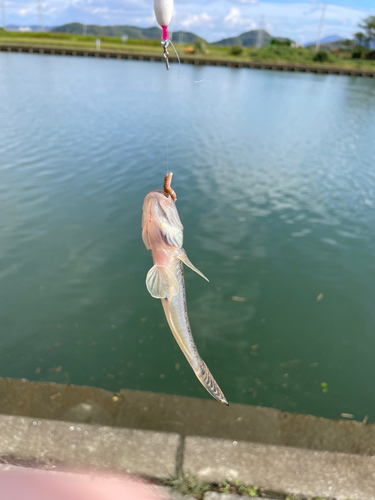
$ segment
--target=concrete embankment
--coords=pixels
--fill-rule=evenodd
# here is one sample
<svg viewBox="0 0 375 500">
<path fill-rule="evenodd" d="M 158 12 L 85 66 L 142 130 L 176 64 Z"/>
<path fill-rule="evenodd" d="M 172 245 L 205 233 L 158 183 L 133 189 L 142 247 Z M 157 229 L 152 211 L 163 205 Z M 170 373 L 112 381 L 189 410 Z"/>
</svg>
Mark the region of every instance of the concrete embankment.
<svg viewBox="0 0 375 500">
<path fill-rule="evenodd" d="M 264 69 L 279 71 L 288 71 L 305 73 L 328 74 L 368 77 L 375 78 L 375 70 L 345 67 L 339 67 L 327 65 L 309 65 L 289 63 L 279 63 L 221 59 L 216 59 L 201 57 L 185 56 L 181 56 L 180 61 L 184 64 L 189 64 L 207 66 L 223 66 L 235 68 L 241 68 Z M 98 51 L 90 49 L 40 46 L 36 45 L 18 45 L 10 43 L 0 43 L 0 51 L 9 52 L 17 52 L 59 55 L 105 58 L 128 59 L 154 61 L 165 61 L 162 55 L 140 53 L 121 51 L 105 50 L 105 49 Z M 177 57 L 170 56 L 170 62 L 177 63 Z"/>
<path fill-rule="evenodd" d="M 0 379 L 0 456 L 4 462 L 23 463 L 43 462 L 68 466 L 103 469 L 120 472 L 130 472 L 158 479 L 170 478 L 183 471 L 191 473 L 212 485 L 227 481 L 255 485 L 282 495 L 293 493 L 309 497 L 375 499 L 375 425 L 343 420 L 332 420 L 297 414 L 284 413 L 274 409 L 235 404 L 228 408 L 215 401 L 129 390 L 125 389 L 116 394 L 97 388 L 9 379 Z"/>
</svg>

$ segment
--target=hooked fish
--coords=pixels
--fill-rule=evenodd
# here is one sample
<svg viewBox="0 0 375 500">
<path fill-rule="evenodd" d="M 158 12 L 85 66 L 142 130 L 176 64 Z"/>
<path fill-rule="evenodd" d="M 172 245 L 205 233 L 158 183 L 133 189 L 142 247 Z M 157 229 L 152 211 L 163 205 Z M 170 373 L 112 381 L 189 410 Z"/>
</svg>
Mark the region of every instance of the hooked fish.
<svg viewBox="0 0 375 500">
<path fill-rule="evenodd" d="M 146 197 L 143 204 L 142 235 L 143 241 L 147 249 L 151 250 L 154 264 L 147 274 L 146 283 L 147 289 L 153 297 L 161 299 L 165 314 L 172 333 L 199 380 L 206 389 L 215 399 L 228 405 L 226 398 L 199 354 L 192 335 L 187 309 L 183 263 L 192 269 L 206 280 L 209 281 L 189 260 L 185 251 L 182 247 L 183 241 L 183 228 L 175 205 L 176 195 L 171 186 L 172 172 L 165 177 L 164 190 L 151 191 Z"/>
</svg>

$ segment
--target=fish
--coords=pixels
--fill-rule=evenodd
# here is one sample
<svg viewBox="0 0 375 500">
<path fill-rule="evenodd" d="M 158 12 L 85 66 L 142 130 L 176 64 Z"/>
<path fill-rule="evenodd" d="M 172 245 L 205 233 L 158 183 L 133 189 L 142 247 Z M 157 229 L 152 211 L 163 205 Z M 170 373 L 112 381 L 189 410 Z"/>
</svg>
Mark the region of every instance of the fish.
<svg viewBox="0 0 375 500">
<path fill-rule="evenodd" d="M 146 286 L 151 296 L 161 300 L 165 315 L 170 328 L 178 344 L 199 380 L 209 393 L 218 401 L 229 405 L 222 391 L 199 354 L 192 333 L 188 317 L 184 273 L 184 264 L 189 267 L 207 281 L 207 277 L 192 264 L 183 248 L 183 227 L 175 204 L 177 197 L 171 186 L 172 172 L 165 177 L 164 190 L 155 190 L 148 193 L 144 200 L 142 220 L 142 238 L 147 250 L 151 250 L 154 265 L 149 271 L 146 278 Z"/>
</svg>

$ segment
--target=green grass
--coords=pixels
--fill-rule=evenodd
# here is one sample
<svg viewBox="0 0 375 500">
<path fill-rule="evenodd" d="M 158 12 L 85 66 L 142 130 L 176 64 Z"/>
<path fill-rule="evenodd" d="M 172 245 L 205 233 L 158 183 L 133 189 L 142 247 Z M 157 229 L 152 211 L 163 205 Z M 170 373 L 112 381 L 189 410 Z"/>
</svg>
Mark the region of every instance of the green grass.
<svg viewBox="0 0 375 500">
<path fill-rule="evenodd" d="M 337 67 L 375 70 L 375 61 L 352 58 L 352 51 L 338 51 L 334 53 L 322 51 L 317 55 L 312 49 L 301 47 L 295 48 L 276 44 L 267 46 L 261 49 L 200 44 L 196 42 L 194 45 L 184 44 L 175 44 L 180 57 L 186 57 L 245 62 L 249 61 L 275 63 L 285 63 L 301 65 L 328 65 Z M 6 43 L 20 45 L 63 48 L 89 49 L 94 50 L 96 46 L 96 36 L 92 35 L 85 36 L 62 33 L 42 32 L 25 32 L 27 33 L 5 31 L 0 28 L 0 43 Z M 162 53 L 161 45 L 159 40 L 143 40 L 129 39 L 127 43 L 122 43 L 120 37 L 100 37 L 102 50 L 122 51 L 153 55 Z M 173 48 L 169 51 L 173 56 Z"/>
<path fill-rule="evenodd" d="M 257 486 L 245 485 L 240 486 L 240 481 L 236 481 L 236 484 L 225 481 L 217 486 L 217 491 L 226 495 L 232 494 L 241 496 L 246 497 L 256 497 L 260 495 L 260 491 Z"/>
<path fill-rule="evenodd" d="M 71 42 L 94 42 L 99 36 L 91 35 L 82 35 L 62 33 L 46 32 L 31 32 L 5 31 L 0 28 L 0 36 L 10 39 L 31 40 L 39 39 L 54 40 L 65 40 Z M 127 45 L 156 46 L 160 46 L 160 41 L 156 40 L 149 40 L 131 39 L 129 38 L 126 44 Z M 100 37 L 102 42 L 105 42 L 124 45 L 120 37 L 112 37 L 108 36 L 104 37 Z"/>
<path fill-rule="evenodd" d="M 290 62 L 302 64 L 312 64 L 314 61 L 315 52 L 310 49 L 300 47 L 296 48 L 274 45 L 270 45 L 260 49 L 249 49 L 249 55 L 251 59 L 256 60 L 275 62 L 274 61 Z"/>
<path fill-rule="evenodd" d="M 266 496 L 268 497 L 270 492 L 266 492 L 257 486 L 248 485 L 241 484 L 241 480 L 237 479 L 235 482 L 231 481 L 225 481 L 219 484 L 210 484 L 189 473 L 180 473 L 172 478 L 163 480 L 159 484 L 170 487 L 175 492 L 190 499 L 203 500 L 206 492 L 211 491 L 218 492 L 224 495 L 236 495 L 245 498 L 252 498 Z M 272 495 L 273 498 L 277 498 L 285 500 L 300 500 L 300 496 L 293 494 L 287 495 L 275 492 Z M 309 497 L 308 500 L 326 500 L 324 497 Z"/>
<path fill-rule="evenodd" d="M 341 52 L 333 53 L 321 50 L 318 54 L 310 48 L 299 47 L 295 48 L 284 46 L 270 45 L 260 49 L 250 48 L 246 51 L 250 60 L 265 62 L 290 63 L 302 65 L 325 65 L 356 68 L 366 68 L 375 70 L 375 62 L 362 59 L 352 59 L 351 52 Z"/>
<path fill-rule="evenodd" d="M 198 500 L 203 500 L 204 494 L 208 491 L 215 491 L 225 494 L 235 494 L 244 497 L 250 498 L 259 496 L 261 493 L 257 486 L 241 485 L 241 481 L 236 481 L 236 483 L 224 481 L 218 485 L 211 485 L 188 473 L 181 473 L 172 479 L 165 482 L 164 484 L 172 488 L 173 491 L 177 492 L 181 495 Z M 289 500 L 294 500 L 291 497 Z"/>
<path fill-rule="evenodd" d="M 0 32 L 0 43 L 7 43 L 17 45 L 64 48 L 89 49 L 96 50 L 96 36 L 90 36 L 44 33 L 36 33 Z M 150 54 L 161 54 L 162 50 L 160 42 L 156 40 L 129 40 L 127 44 L 122 43 L 120 38 L 112 37 L 101 37 L 101 50 L 123 51 Z"/>
<path fill-rule="evenodd" d="M 246 485 L 244 486 L 240 486 L 238 489 L 238 490 L 243 496 L 250 497 L 257 497 L 259 494 L 259 488 L 256 486 L 252 486 Z"/>
<path fill-rule="evenodd" d="M 170 481 L 169 486 L 171 486 L 173 491 L 177 492 L 183 495 L 189 496 L 198 500 L 202 500 L 206 491 L 210 489 L 209 485 L 193 475 L 188 473 L 180 474 Z"/>
</svg>

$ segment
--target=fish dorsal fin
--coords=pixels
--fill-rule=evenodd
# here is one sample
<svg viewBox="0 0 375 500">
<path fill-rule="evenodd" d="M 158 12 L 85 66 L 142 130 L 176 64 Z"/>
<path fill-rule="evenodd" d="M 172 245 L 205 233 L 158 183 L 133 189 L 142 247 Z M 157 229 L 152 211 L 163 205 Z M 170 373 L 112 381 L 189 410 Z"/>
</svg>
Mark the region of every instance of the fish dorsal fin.
<svg viewBox="0 0 375 500">
<path fill-rule="evenodd" d="M 187 256 L 186 252 L 185 252 L 182 248 L 177 257 L 187 266 L 189 267 L 198 274 L 202 277 L 207 281 L 209 282 L 208 278 L 193 265 Z"/>
<path fill-rule="evenodd" d="M 146 278 L 146 285 L 148 290 L 152 297 L 161 299 L 166 298 L 170 298 L 177 294 L 179 290 L 179 286 L 177 281 L 173 274 L 166 266 L 154 265 L 149 271 Z"/>
</svg>

